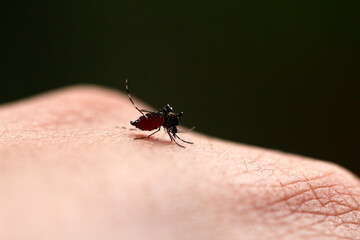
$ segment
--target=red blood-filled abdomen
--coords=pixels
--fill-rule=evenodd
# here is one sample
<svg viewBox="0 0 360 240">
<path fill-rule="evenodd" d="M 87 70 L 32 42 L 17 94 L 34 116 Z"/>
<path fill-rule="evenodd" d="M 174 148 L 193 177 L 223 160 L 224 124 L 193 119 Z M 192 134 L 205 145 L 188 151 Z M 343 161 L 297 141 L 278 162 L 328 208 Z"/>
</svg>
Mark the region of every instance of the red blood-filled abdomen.
<svg viewBox="0 0 360 240">
<path fill-rule="evenodd" d="M 146 118 L 143 116 L 140 117 L 140 118 L 133 122 L 130 123 L 137 128 L 138 128 L 142 130 L 147 130 L 149 131 L 154 130 L 158 128 L 163 124 L 164 118 L 158 115 L 156 115 L 146 114 L 147 118 Z"/>
</svg>

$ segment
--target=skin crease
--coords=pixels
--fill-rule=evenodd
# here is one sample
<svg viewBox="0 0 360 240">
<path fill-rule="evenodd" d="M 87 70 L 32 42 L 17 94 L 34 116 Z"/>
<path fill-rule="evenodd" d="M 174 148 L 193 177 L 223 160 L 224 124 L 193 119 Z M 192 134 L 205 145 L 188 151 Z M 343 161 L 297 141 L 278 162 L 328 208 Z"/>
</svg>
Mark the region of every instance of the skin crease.
<svg viewBox="0 0 360 240">
<path fill-rule="evenodd" d="M 172 143 L 163 130 L 149 139 L 136 140 L 132 138 L 146 136 L 150 132 L 132 131 L 129 121 L 135 120 L 140 116 L 123 93 L 92 86 L 79 86 L 56 91 L 0 107 L 0 239 L 122 239 L 126 240 L 220 239 L 360 239 L 360 180 L 346 170 L 333 164 L 299 156 L 216 139 L 193 132 L 178 134 L 184 139 L 196 143 L 183 149 Z"/>
</svg>

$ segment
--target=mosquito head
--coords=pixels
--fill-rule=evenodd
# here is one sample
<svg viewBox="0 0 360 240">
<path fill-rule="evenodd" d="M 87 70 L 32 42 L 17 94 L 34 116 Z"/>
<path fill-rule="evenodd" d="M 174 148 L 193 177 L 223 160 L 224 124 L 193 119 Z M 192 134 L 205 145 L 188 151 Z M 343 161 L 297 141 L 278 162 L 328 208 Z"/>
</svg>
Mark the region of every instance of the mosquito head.
<svg viewBox="0 0 360 240">
<path fill-rule="evenodd" d="M 163 109 L 164 113 L 167 114 L 172 112 L 173 110 L 173 109 L 168 103 Z"/>
</svg>

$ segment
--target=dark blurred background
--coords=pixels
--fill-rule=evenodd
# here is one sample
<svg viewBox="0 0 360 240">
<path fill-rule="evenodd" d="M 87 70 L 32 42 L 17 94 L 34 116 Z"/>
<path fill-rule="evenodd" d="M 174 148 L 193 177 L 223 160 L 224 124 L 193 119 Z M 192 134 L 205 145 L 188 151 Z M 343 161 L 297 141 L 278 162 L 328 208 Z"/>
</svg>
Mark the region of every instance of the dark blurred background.
<svg viewBox="0 0 360 240">
<path fill-rule="evenodd" d="M 59 87 L 81 83 L 92 83 L 124 90 L 124 79 L 129 78 L 132 94 L 158 109 L 169 103 L 178 111 L 185 111 L 181 123 L 189 127 L 196 125 L 196 130 L 211 135 L 244 143 L 282 150 L 336 162 L 360 174 L 359 144 L 360 128 L 360 13 L 358 1 L 238 1 L 112 1 L 43 1 L 23 1 L 9 2 L 1 7 L 0 103 L 9 102 Z"/>
</svg>

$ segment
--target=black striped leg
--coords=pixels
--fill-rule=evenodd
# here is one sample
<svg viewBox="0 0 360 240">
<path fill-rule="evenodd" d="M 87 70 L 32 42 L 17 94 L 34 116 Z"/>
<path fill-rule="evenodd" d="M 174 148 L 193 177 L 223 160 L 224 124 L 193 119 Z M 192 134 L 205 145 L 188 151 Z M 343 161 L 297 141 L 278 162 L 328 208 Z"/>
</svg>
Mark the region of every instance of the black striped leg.
<svg viewBox="0 0 360 240">
<path fill-rule="evenodd" d="M 128 87 L 128 79 L 126 79 L 126 89 L 128 96 L 129 99 L 134 107 L 146 118 L 148 117 L 137 107 L 133 101 L 130 93 Z"/>
<path fill-rule="evenodd" d="M 182 139 L 177 135 L 175 135 L 177 134 L 173 135 L 182 141 L 189 144 L 193 144 L 193 142 L 186 141 Z"/>
<path fill-rule="evenodd" d="M 151 111 L 142 109 L 140 111 L 148 113 L 153 113 L 154 114 L 159 112 L 157 112 Z"/>
<path fill-rule="evenodd" d="M 173 141 L 174 142 L 179 146 L 183 148 L 185 148 L 185 146 L 183 146 L 176 142 L 175 138 L 170 134 L 170 131 L 167 131 L 168 134 L 172 142 Z"/>
</svg>

